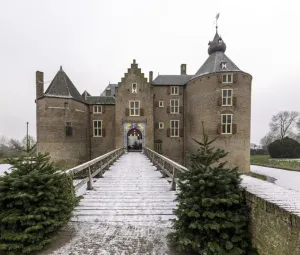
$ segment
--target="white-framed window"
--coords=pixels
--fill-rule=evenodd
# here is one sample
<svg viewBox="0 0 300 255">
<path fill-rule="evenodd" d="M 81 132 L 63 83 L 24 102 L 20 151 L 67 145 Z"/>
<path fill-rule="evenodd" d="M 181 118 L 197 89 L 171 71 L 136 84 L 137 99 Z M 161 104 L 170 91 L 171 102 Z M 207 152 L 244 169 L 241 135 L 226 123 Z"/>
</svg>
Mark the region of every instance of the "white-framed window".
<svg viewBox="0 0 300 255">
<path fill-rule="evenodd" d="M 136 101 L 132 100 L 130 101 L 129 102 L 129 115 L 132 116 L 140 116 L 140 101 Z"/>
<path fill-rule="evenodd" d="M 222 74 L 222 83 L 233 83 L 233 74 L 231 73 L 225 73 L 227 74 Z"/>
<path fill-rule="evenodd" d="M 221 114 L 221 134 L 232 134 L 232 127 L 233 115 L 231 114 Z"/>
<path fill-rule="evenodd" d="M 233 89 L 222 89 L 222 106 L 232 106 L 233 104 Z"/>
<path fill-rule="evenodd" d="M 100 105 L 94 105 L 93 109 L 93 113 L 95 114 L 99 114 L 102 113 L 102 106 Z"/>
<path fill-rule="evenodd" d="M 96 137 L 102 137 L 102 120 L 93 120 L 93 136 Z"/>
<path fill-rule="evenodd" d="M 159 101 L 159 107 L 164 107 L 164 101 Z"/>
<path fill-rule="evenodd" d="M 164 122 L 159 122 L 159 129 L 164 129 Z"/>
<path fill-rule="evenodd" d="M 177 86 L 171 86 L 171 95 L 179 95 L 179 87 Z"/>
<path fill-rule="evenodd" d="M 179 120 L 171 120 L 170 123 L 170 136 L 173 137 L 179 137 Z"/>
<path fill-rule="evenodd" d="M 173 114 L 178 114 L 179 112 L 179 99 L 171 99 L 170 102 L 170 113 Z"/>
<path fill-rule="evenodd" d="M 136 95 L 137 91 L 137 83 L 132 83 L 132 93 L 135 93 Z"/>
</svg>

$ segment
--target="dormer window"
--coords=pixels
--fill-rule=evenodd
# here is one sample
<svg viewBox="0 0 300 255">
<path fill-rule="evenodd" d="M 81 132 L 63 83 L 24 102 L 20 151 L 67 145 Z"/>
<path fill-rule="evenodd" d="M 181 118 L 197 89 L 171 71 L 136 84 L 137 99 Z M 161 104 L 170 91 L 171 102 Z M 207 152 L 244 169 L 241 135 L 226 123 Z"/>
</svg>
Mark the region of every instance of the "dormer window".
<svg viewBox="0 0 300 255">
<path fill-rule="evenodd" d="M 221 65 L 221 69 L 226 69 L 227 67 L 227 63 L 226 62 L 222 62 Z"/>
<path fill-rule="evenodd" d="M 222 77 L 222 83 L 233 83 L 233 74 L 231 73 L 226 73 L 228 74 L 223 74 Z"/>
<path fill-rule="evenodd" d="M 219 45 L 220 44 L 222 44 L 222 42 L 223 42 L 221 38 L 218 40 Z"/>
<path fill-rule="evenodd" d="M 132 83 L 132 93 L 135 93 L 136 95 L 137 91 L 137 83 Z"/>
<path fill-rule="evenodd" d="M 111 96 L 111 90 L 112 89 L 108 88 L 106 90 L 106 96 Z"/>
</svg>

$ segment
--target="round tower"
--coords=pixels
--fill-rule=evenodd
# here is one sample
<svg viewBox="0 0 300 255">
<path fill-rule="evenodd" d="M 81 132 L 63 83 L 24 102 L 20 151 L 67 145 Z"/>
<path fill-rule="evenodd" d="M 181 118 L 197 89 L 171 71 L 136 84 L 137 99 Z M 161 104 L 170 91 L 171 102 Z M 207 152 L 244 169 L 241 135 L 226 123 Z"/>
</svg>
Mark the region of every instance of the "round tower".
<svg viewBox="0 0 300 255">
<path fill-rule="evenodd" d="M 64 165 L 69 166 L 74 166 L 87 161 L 89 159 L 88 146 L 89 136 L 88 123 L 89 114 L 88 107 L 85 103 L 82 97 L 61 67 L 45 92 L 43 86 L 43 73 L 38 71 L 36 74 L 36 89 L 37 93 L 36 104 L 37 115 L 36 113 L 37 135 L 37 151 L 42 153 L 49 152 L 52 161 L 60 162 Z"/>
<path fill-rule="evenodd" d="M 251 86 L 252 76 L 238 68 L 225 54 L 226 48 L 226 44 L 216 31 L 213 41 L 210 41 L 208 51 L 209 56 L 190 81 L 186 84 L 184 109 L 185 113 L 185 152 L 193 152 L 197 151 L 198 145 L 192 140 L 195 139 L 201 141 L 203 137 L 202 132 L 202 121 L 204 124 L 205 132 L 212 138 L 218 136 L 218 139 L 214 142 L 213 146 L 229 152 L 228 156 L 225 159 L 228 163 L 230 167 L 239 167 L 239 172 L 246 172 L 250 171 L 250 131 L 251 109 Z M 186 153 L 185 164 L 189 165 L 188 154 Z"/>
</svg>

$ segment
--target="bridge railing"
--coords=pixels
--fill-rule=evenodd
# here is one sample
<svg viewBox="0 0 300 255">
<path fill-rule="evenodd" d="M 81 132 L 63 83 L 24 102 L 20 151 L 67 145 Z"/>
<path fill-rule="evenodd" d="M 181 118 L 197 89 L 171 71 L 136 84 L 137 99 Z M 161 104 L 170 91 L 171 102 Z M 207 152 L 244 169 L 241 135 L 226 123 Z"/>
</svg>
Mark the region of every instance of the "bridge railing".
<svg viewBox="0 0 300 255">
<path fill-rule="evenodd" d="M 111 164 L 121 156 L 124 152 L 124 148 L 119 148 L 115 150 L 114 150 L 96 158 L 66 171 L 67 174 L 72 174 L 74 179 L 75 185 L 75 192 L 85 184 L 87 183 L 87 189 L 92 191 L 93 187 L 93 177 L 102 177 L 102 176 L 106 169 L 108 169 Z"/>
<path fill-rule="evenodd" d="M 162 172 L 163 176 L 164 177 L 170 176 L 171 180 L 171 190 L 176 190 L 176 186 L 178 179 L 179 174 L 187 171 L 189 170 L 185 167 L 154 151 L 146 147 L 144 149 L 144 154 L 150 159 L 154 166 L 158 167 L 158 169 Z"/>
</svg>

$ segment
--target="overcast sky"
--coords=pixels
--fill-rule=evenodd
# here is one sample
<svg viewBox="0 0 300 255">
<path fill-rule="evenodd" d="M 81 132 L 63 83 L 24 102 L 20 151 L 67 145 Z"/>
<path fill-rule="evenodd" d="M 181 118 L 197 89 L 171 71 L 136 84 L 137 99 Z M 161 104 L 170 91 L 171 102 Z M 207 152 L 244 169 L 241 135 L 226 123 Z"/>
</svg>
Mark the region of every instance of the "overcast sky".
<svg viewBox="0 0 300 255">
<path fill-rule="evenodd" d="M 42 0 L 0 0 L 0 134 L 10 137 L 22 138 L 26 131 L 26 121 L 30 122 L 30 134 L 35 136 L 35 70 L 43 71 L 46 83 L 53 78 L 61 65 L 80 92 L 86 90 L 93 95 L 99 95 L 109 82 L 118 83 L 134 58 L 148 78 L 149 71 L 154 71 L 154 77 L 158 74 L 180 74 L 180 63 L 186 63 L 188 74 L 194 74 L 208 57 L 207 49 L 209 40 L 212 40 L 215 32 L 214 17 L 220 11 L 219 32 L 227 45 L 226 55 L 242 70 L 253 75 L 252 90 L 252 105 L 251 142 L 258 143 L 269 128 L 268 124 L 272 115 L 282 110 L 300 110 L 300 94 L 299 7 L 296 0 L 274 1 L 254 0 L 250 1 L 232 0 L 207 1 L 197 0 L 84 0 Z"/>
</svg>

